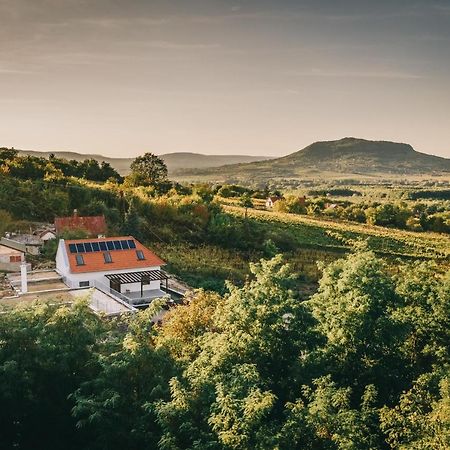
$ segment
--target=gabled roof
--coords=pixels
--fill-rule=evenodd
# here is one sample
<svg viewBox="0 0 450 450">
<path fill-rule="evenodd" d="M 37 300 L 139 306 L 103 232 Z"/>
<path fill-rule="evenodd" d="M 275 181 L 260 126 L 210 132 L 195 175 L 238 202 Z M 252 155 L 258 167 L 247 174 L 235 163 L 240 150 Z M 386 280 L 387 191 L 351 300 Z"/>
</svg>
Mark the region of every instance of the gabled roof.
<svg viewBox="0 0 450 450">
<path fill-rule="evenodd" d="M 131 236 L 116 237 L 89 239 L 66 240 L 64 243 L 68 258 L 71 273 L 82 273 L 111 271 L 129 269 L 139 269 L 160 266 L 166 264 L 158 256 Z M 112 261 L 107 264 L 104 257 L 105 250 L 76 252 L 72 251 L 76 249 L 72 245 L 89 243 L 94 244 L 112 243 L 115 241 L 133 241 L 136 248 L 119 249 L 121 250 L 114 249 L 106 250 L 110 253 Z M 84 264 L 80 265 L 77 264 L 76 255 L 82 255 Z M 138 259 L 137 251 L 142 251 L 144 259 Z"/>
<path fill-rule="evenodd" d="M 103 215 L 99 216 L 82 216 L 74 215 L 67 217 L 59 217 L 55 218 L 55 225 L 56 233 L 59 234 L 66 230 L 82 229 L 87 231 L 90 235 L 96 235 L 105 233 L 107 229 L 105 218 Z"/>
<path fill-rule="evenodd" d="M 13 255 L 22 254 L 25 253 L 21 251 L 8 246 L 2 243 L 0 245 L 0 254 L 5 255 Z"/>
</svg>

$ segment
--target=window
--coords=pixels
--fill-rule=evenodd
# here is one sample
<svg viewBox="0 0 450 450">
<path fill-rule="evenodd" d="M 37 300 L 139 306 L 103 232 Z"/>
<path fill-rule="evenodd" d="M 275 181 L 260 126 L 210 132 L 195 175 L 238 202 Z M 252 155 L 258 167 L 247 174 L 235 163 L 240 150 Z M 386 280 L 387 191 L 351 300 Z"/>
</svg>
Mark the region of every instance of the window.
<svg viewBox="0 0 450 450">
<path fill-rule="evenodd" d="M 145 260 L 145 256 L 142 250 L 136 250 L 137 259 L 140 260 Z"/>
<path fill-rule="evenodd" d="M 88 281 L 80 281 L 79 283 L 79 287 L 88 287 L 90 286 L 90 282 Z"/>
<path fill-rule="evenodd" d="M 104 252 L 103 254 L 105 263 L 112 263 L 112 257 L 110 252 Z"/>
<path fill-rule="evenodd" d="M 10 262 L 12 263 L 17 262 L 21 262 L 21 256 L 19 255 L 11 255 L 10 258 Z"/>
<path fill-rule="evenodd" d="M 80 266 L 81 265 L 85 265 L 84 259 L 83 256 L 84 255 L 78 254 L 76 256 L 76 264 Z"/>
</svg>

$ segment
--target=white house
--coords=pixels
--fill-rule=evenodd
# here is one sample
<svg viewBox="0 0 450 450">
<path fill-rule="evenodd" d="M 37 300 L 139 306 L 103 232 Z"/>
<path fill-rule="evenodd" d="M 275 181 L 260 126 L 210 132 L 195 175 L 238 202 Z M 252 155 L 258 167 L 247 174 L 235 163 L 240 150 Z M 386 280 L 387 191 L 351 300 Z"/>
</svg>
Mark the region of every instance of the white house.
<svg viewBox="0 0 450 450">
<path fill-rule="evenodd" d="M 25 254 L 21 251 L 3 244 L 0 244 L 0 270 L 5 271 L 16 271 L 20 270 L 21 263 L 25 261 Z"/>
<path fill-rule="evenodd" d="M 281 197 L 275 196 L 270 196 L 266 199 L 266 203 L 265 204 L 267 209 L 269 209 L 273 208 L 276 202 L 282 199 Z"/>
<path fill-rule="evenodd" d="M 56 256 L 56 270 L 61 276 L 66 285 L 73 288 L 94 287 L 105 292 L 108 292 L 130 303 L 138 303 L 147 301 L 165 294 L 161 289 L 161 281 L 165 280 L 167 285 L 167 276 L 159 270 L 165 263 L 155 254 L 131 236 L 119 237 L 67 240 L 60 239 Z"/>
</svg>

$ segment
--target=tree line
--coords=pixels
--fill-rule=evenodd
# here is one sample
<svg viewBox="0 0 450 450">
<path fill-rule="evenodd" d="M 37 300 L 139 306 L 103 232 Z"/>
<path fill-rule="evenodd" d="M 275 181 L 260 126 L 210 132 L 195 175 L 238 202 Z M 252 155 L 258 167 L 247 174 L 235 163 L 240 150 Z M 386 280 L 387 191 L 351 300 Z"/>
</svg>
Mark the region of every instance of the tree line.
<svg viewBox="0 0 450 450">
<path fill-rule="evenodd" d="M 361 202 L 353 203 L 349 201 L 340 201 L 322 197 L 312 198 L 303 203 L 299 202 L 296 196 L 289 195 L 275 203 L 274 210 L 282 212 L 288 212 L 296 214 L 307 214 L 313 216 L 320 216 L 341 219 L 355 222 L 414 231 L 430 231 L 444 233 L 450 233 L 450 215 L 448 202 L 444 202 L 428 204 L 417 202 L 411 204 L 404 201 L 392 202 Z"/>
<path fill-rule="evenodd" d="M 110 179 L 121 182 L 122 178 L 119 174 L 109 163 L 104 161 L 100 162 L 95 159 L 86 159 L 82 161 L 73 160 L 69 160 L 62 158 L 57 158 L 54 154 L 50 154 L 49 158 L 39 157 L 28 155 L 20 156 L 16 149 L 0 148 L 0 173 L 24 180 L 39 180 L 56 181 L 66 177 L 75 177 L 88 180 L 100 182 L 104 182 Z"/>
</svg>

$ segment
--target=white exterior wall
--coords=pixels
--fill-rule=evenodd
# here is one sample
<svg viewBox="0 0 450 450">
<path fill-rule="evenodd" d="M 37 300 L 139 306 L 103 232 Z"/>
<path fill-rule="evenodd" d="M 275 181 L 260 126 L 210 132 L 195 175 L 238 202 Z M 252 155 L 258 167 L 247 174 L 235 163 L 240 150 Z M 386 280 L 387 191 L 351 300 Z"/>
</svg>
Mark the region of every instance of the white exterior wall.
<svg viewBox="0 0 450 450">
<path fill-rule="evenodd" d="M 161 266 L 155 266 L 151 267 L 134 269 L 126 269 L 97 272 L 75 273 L 69 273 L 64 275 L 68 283 L 73 287 L 78 287 L 80 282 L 87 281 L 92 285 L 94 280 L 99 282 L 108 287 L 110 286 L 110 280 L 104 275 L 109 274 L 113 274 L 135 272 L 141 272 L 151 270 L 159 270 Z M 141 284 L 139 283 L 121 284 L 121 290 L 126 296 L 126 290 L 133 292 L 140 292 Z M 149 285 L 144 285 L 143 290 L 154 290 L 160 288 L 160 280 L 155 281 L 151 281 Z"/>
<path fill-rule="evenodd" d="M 6 264 L 11 262 L 10 257 L 13 256 L 20 256 L 21 258 L 21 260 L 19 261 L 23 262 L 25 261 L 24 254 L 19 252 L 14 252 L 16 253 L 6 254 L 0 254 L 0 262 Z"/>
<path fill-rule="evenodd" d="M 60 239 L 56 255 L 56 270 L 60 275 L 65 276 L 69 273 L 70 269 L 69 262 L 66 251 L 65 247 L 65 243 L 64 239 Z"/>
</svg>

